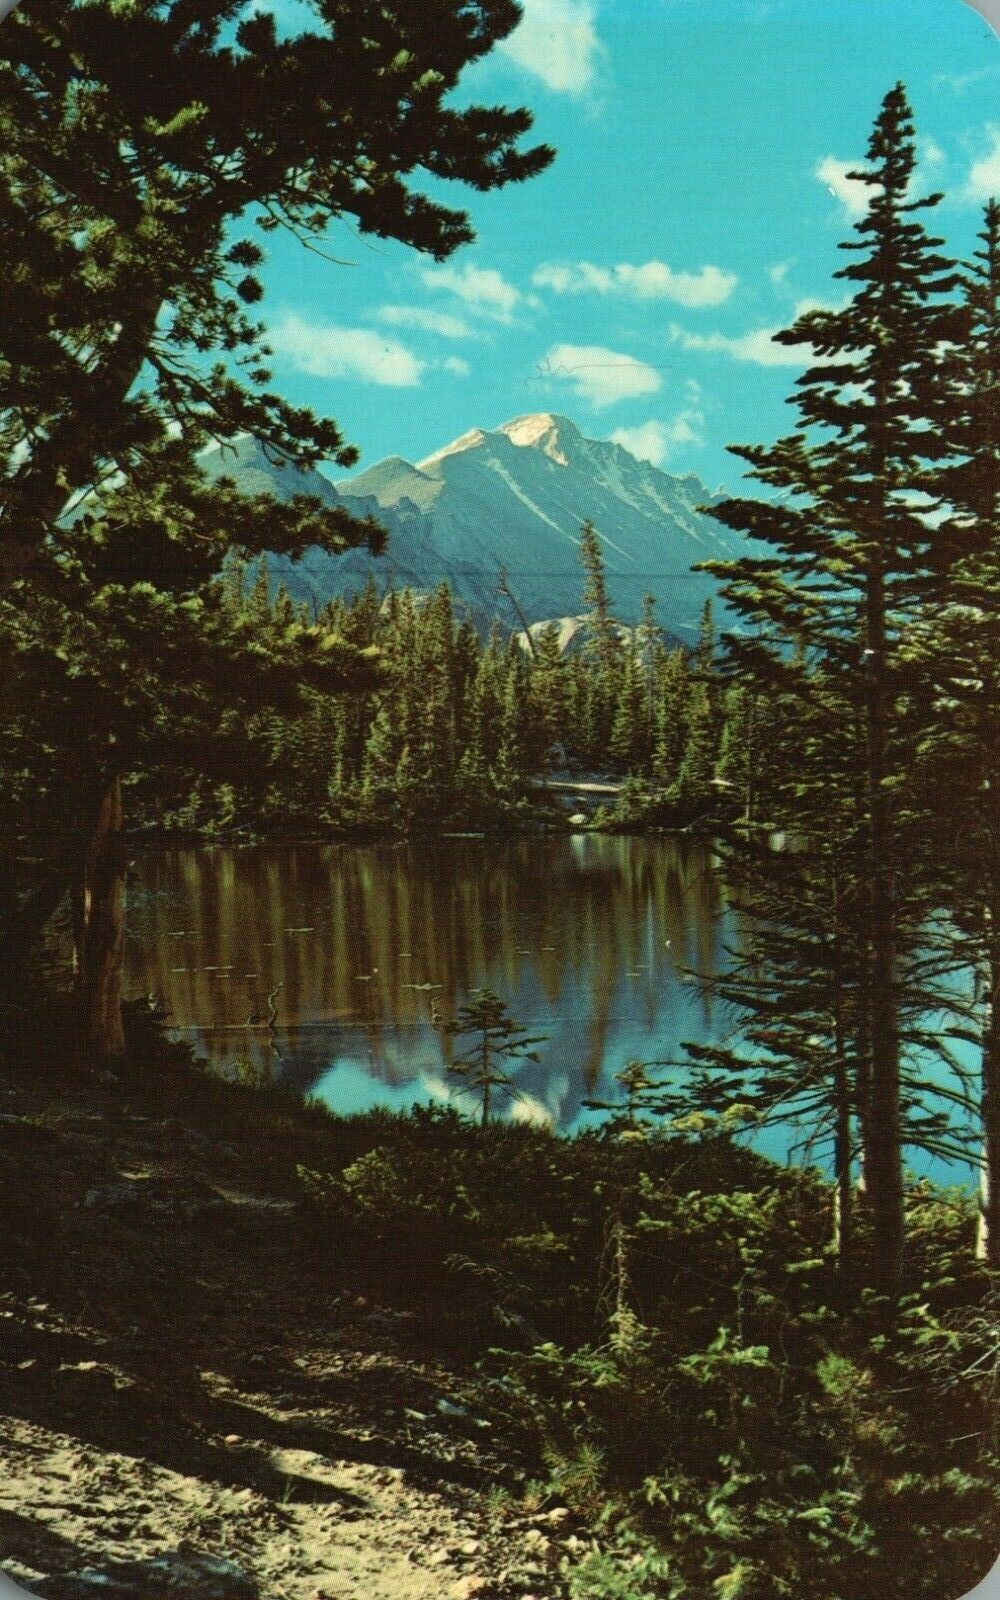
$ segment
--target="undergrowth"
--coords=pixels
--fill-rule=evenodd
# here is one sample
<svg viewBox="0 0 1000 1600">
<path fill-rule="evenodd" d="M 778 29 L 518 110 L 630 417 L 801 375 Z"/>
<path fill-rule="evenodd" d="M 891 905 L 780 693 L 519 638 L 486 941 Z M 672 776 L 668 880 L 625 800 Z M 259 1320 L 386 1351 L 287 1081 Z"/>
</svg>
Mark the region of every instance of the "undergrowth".
<svg viewBox="0 0 1000 1600">
<path fill-rule="evenodd" d="M 996 1291 L 973 1257 L 974 1215 L 965 1196 L 920 1185 L 910 1190 L 911 1282 L 895 1321 L 839 1271 L 830 1246 L 831 1193 L 818 1175 L 774 1166 L 727 1137 L 620 1139 L 611 1130 L 564 1139 L 524 1126 L 473 1127 L 449 1112 L 417 1110 L 406 1119 L 375 1114 L 338 1124 L 339 1160 L 299 1170 L 316 1249 L 332 1251 L 364 1281 L 411 1304 L 435 1345 L 478 1361 L 479 1395 L 521 1462 L 599 1543 L 566 1571 L 573 1600 L 890 1600 L 956 1600 L 982 1578 L 996 1556 Z"/>
</svg>

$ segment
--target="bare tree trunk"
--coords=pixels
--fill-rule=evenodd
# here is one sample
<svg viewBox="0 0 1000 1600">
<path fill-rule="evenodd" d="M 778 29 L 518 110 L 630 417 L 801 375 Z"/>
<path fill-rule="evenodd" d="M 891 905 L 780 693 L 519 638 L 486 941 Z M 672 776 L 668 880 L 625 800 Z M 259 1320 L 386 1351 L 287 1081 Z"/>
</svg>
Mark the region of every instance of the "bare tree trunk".
<svg viewBox="0 0 1000 1600">
<path fill-rule="evenodd" d="M 125 873 L 126 861 L 121 777 L 112 777 L 98 805 L 92 835 L 74 891 L 74 961 L 75 989 L 82 1045 L 92 1060 L 99 1061 L 124 1055 L 125 1045 L 122 1018 L 122 976 L 125 922 Z"/>
<path fill-rule="evenodd" d="M 838 1006 L 838 1014 L 835 1021 L 834 1102 L 835 1127 L 834 1136 L 835 1189 L 835 1211 L 833 1241 L 836 1253 L 838 1274 L 842 1279 L 850 1269 L 854 1237 L 854 1193 L 852 1177 L 853 1140 L 852 1133 L 852 1108 L 850 1078 L 845 1053 L 844 1035 Z"/>
<path fill-rule="evenodd" d="M 842 976 L 844 960 L 844 941 L 841 918 L 841 895 L 837 878 L 834 872 L 830 878 L 831 918 L 832 1025 L 834 1048 L 833 1073 L 834 1147 L 834 1167 L 835 1177 L 833 1245 L 836 1254 L 838 1277 L 844 1278 L 849 1268 L 854 1236 L 854 1194 L 852 1176 L 852 1163 L 854 1151 L 853 1128 L 853 1103 L 847 1052 L 846 1006 Z"/>
<path fill-rule="evenodd" d="M 869 951 L 870 1087 L 865 1176 L 874 1232 L 874 1288 L 894 1302 L 902 1287 L 905 1228 L 902 1165 L 897 976 L 897 916 L 892 805 L 886 781 L 888 776 L 889 691 L 887 681 L 886 603 L 882 547 L 876 543 L 869 563 L 866 603 L 867 688 L 866 721 L 867 747 L 867 797 L 869 828 Z"/>
<path fill-rule="evenodd" d="M 983 1031 L 981 1081 L 981 1109 L 983 1132 L 980 1209 L 976 1255 L 994 1269 L 1000 1269 L 1000 942 L 991 945 L 988 975 L 987 1012 Z"/>
</svg>

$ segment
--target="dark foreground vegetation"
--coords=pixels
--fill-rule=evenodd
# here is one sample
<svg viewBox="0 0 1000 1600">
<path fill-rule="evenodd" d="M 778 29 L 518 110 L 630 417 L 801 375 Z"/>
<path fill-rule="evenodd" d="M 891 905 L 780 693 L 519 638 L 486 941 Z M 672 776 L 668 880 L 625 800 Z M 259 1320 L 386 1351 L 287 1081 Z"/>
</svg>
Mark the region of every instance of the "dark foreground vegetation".
<svg viewBox="0 0 1000 1600">
<path fill-rule="evenodd" d="M 114 1083 L 65 1073 L 65 1054 L 27 1042 L 4 1071 L 0 1174 L 7 1228 L 3 1250 L 5 1433 L 13 1450 L 22 1426 L 67 1428 L 100 1451 L 126 1450 L 209 1483 L 247 1484 L 256 1498 L 237 1521 L 201 1525 L 199 1544 L 264 1574 L 288 1539 L 253 1519 L 310 1496 L 295 1476 L 278 1479 L 264 1445 L 304 1444 L 327 1460 L 381 1461 L 415 1483 L 461 1484 L 472 1494 L 461 1515 L 483 1521 L 487 1570 L 476 1593 L 670 1600 L 718 1593 L 727 1600 L 959 1599 L 993 1564 L 999 1495 L 996 1428 L 997 1353 L 989 1276 L 974 1257 L 975 1209 L 964 1195 L 913 1184 L 906 1194 L 911 1263 L 894 1327 L 876 1298 L 845 1287 L 831 1244 L 834 1192 L 816 1173 L 775 1167 L 718 1130 L 692 1137 L 643 1127 L 625 1111 L 600 1132 L 565 1140 L 526 1125 L 475 1124 L 443 1110 L 337 1119 L 276 1087 L 230 1085 L 205 1076 L 136 1017 L 130 1061 Z M 172 1490 L 124 1477 L 116 1490 L 119 1522 L 139 1493 L 169 1525 Z M 528 1539 L 522 1572 L 512 1551 L 532 1518 L 547 1531 Z M 868 1246 L 863 1219 L 856 1251 L 862 1279 Z"/>
<path fill-rule="evenodd" d="M 844 1312 L 829 1250 L 831 1190 L 812 1175 L 776 1169 L 720 1137 L 701 1141 L 592 1135 L 563 1140 L 521 1127 L 468 1128 L 449 1114 L 423 1113 L 408 1121 L 368 1118 L 340 1129 L 341 1148 L 331 1167 L 301 1172 L 306 1204 L 320 1234 L 357 1240 L 372 1284 L 390 1284 L 423 1312 L 440 1342 L 479 1357 L 488 1407 L 549 1492 L 601 1535 L 606 1549 L 574 1571 L 571 1589 L 579 1595 L 684 1596 L 711 1589 L 724 1596 L 952 1595 L 977 1579 L 994 1558 L 996 1490 L 991 1449 L 992 1334 L 972 1256 L 973 1215 L 961 1198 L 915 1187 L 907 1198 L 914 1252 L 912 1290 L 890 1335 L 871 1301 Z"/>
<path fill-rule="evenodd" d="M 404 598 L 306 617 L 238 577 L 265 554 L 382 546 L 382 530 L 302 498 L 285 505 L 204 480 L 198 453 L 248 431 L 293 466 L 355 460 L 338 428 L 270 391 L 259 240 L 279 228 L 314 247 L 335 219 L 442 260 L 473 236 L 466 215 L 421 192 L 422 176 L 493 190 L 543 171 L 553 152 L 524 144 L 529 113 L 453 100 L 460 78 L 518 23 L 512 0 L 318 6 L 316 30 L 279 38 L 273 17 L 226 0 L 28 0 L 4 21 L 0 50 L 0 212 L 10 304 L 0 329 L 0 832 L 0 965 L 15 994 L 5 1033 L 10 1111 L 0 1125 L 10 1337 L 5 1403 L 24 1429 L 73 1427 L 135 1487 L 134 1466 L 229 1476 L 232 1540 L 254 1543 L 269 1577 L 292 1516 L 272 1469 L 298 1395 L 318 1428 L 290 1435 L 328 1463 L 347 1447 L 332 1425 L 350 1407 L 332 1302 L 311 1312 L 289 1264 L 305 1272 L 311 1296 L 373 1295 L 464 1378 L 456 1415 L 489 1425 L 494 1476 L 579 1521 L 579 1543 L 548 1552 L 532 1587 L 592 1600 L 957 1598 L 995 1557 L 995 1275 L 1000 1263 L 1000 824 L 998 814 L 1000 208 L 987 205 L 976 252 L 959 263 L 924 223 L 941 196 L 920 192 L 912 117 L 902 84 L 886 94 L 856 180 L 868 195 L 830 308 L 809 310 L 777 338 L 803 352 L 795 433 L 738 450 L 763 494 L 716 503 L 713 515 L 752 538 L 745 560 L 711 564 L 733 625 L 717 661 L 707 630 L 699 662 L 657 649 L 652 618 L 625 642 L 613 630 L 594 535 L 582 533 L 592 640 L 585 669 L 564 664 L 544 636 L 535 658 L 471 640 L 439 594 L 420 613 Z M 128 802 L 220 827 L 249 770 L 248 814 L 326 807 L 361 823 L 450 814 L 460 789 L 474 815 L 517 809 L 525 772 L 568 728 L 584 760 L 606 749 L 628 779 L 621 824 L 702 812 L 712 792 L 741 943 L 719 986 L 741 1021 L 728 1047 L 694 1052 L 687 1104 L 646 1130 L 636 1102 L 602 1134 L 563 1143 L 542 1132 L 430 1116 L 333 1122 L 275 1094 L 209 1083 L 145 1032 L 128 1053 L 122 994 Z M 771 1167 L 738 1148 L 727 1127 L 810 1117 L 836 1179 Z M 74 997 L 57 1018 L 26 986 L 45 926 L 64 903 L 72 923 Z M 906 1150 L 966 1155 L 981 1150 L 981 1204 L 906 1186 Z M 427 1414 L 395 1396 L 425 1444 L 400 1447 L 404 1424 L 356 1420 L 352 1460 L 381 1436 L 397 1467 L 428 1469 Z M 38 1437 L 13 1427 L 15 1493 L 37 1467 Z M 279 1321 L 261 1372 L 247 1343 Z M 660 1086 L 634 1076 L 632 1100 L 654 1106 Z M 43 1578 L 73 1553 L 50 1539 Z M 511 1570 L 496 1594 L 531 1593 Z"/>
</svg>

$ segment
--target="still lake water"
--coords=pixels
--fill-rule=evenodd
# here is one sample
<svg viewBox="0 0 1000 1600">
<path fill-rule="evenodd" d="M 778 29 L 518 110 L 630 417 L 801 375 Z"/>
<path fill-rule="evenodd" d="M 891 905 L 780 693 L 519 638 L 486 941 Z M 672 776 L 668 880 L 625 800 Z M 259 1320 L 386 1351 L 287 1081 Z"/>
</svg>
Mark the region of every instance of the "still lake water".
<svg viewBox="0 0 1000 1600">
<path fill-rule="evenodd" d="M 425 843 L 167 851 L 141 857 L 129 895 L 128 993 L 156 993 L 169 1008 L 172 1028 L 216 1069 L 274 1075 L 342 1112 L 450 1101 L 471 1112 L 476 1108 L 447 1066 L 446 1048 L 431 1022 L 431 1004 L 449 1018 L 473 987 L 492 987 L 527 1033 L 544 1035 L 539 1061 L 516 1066 L 516 1092 L 497 1091 L 497 1110 L 568 1130 L 595 1119 L 584 1098 L 619 1099 L 612 1077 L 628 1060 L 677 1061 L 682 1041 L 709 1042 L 733 1031 L 735 1017 L 705 1000 L 689 972 L 715 973 L 734 934 L 710 846 L 685 839 L 583 835 L 508 841 L 451 838 Z M 912 1167 L 940 1179 L 967 1181 L 968 1171 L 913 1154 Z M 767 1153 L 783 1159 L 789 1136 L 775 1131 L 756 1141 Z M 277 988 L 275 1028 L 267 1030 L 268 995 Z"/>
</svg>

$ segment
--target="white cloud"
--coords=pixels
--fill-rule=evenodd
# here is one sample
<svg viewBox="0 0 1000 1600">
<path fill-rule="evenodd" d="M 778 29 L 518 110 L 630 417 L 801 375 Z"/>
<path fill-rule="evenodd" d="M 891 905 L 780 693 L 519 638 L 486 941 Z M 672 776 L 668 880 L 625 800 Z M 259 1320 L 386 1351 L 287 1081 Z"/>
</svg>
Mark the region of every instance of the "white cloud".
<svg viewBox="0 0 1000 1600">
<path fill-rule="evenodd" d="M 551 90 L 578 96 L 586 94 L 595 84 L 603 50 L 596 28 L 596 7 L 593 0 L 523 0 L 523 20 L 498 48 L 517 64 L 537 77 Z"/>
<path fill-rule="evenodd" d="M 849 177 L 849 173 L 859 168 L 860 162 L 842 161 L 831 155 L 820 160 L 814 170 L 814 176 L 826 185 L 831 194 L 840 202 L 848 218 L 857 220 L 864 216 L 868 208 L 871 186 Z"/>
<path fill-rule="evenodd" d="M 660 465 L 681 446 L 699 447 L 705 442 L 701 432 L 704 422 L 701 387 L 695 379 L 688 379 L 685 384 L 686 404 L 667 422 L 654 419 L 634 427 L 625 427 L 614 430 L 609 437 L 638 458 Z"/>
<path fill-rule="evenodd" d="M 666 425 L 656 420 L 651 420 L 631 428 L 625 427 L 614 430 L 609 436 L 612 441 L 620 445 L 638 459 L 648 461 L 658 466 L 666 459 L 669 447 Z"/>
<path fill-rule="evenodd" d="M 967 201 L 978 204 L 1000 196 L 1000 126 L 991 123 L 987 129 L 987 135 L 992 144 L 986 153 L 972 164 L 962 196 Z"/>
<path fill-rule="evenodd" d="M 621 263 L 605 269 L 586 261 L 571 263 L 545 263 L 534 272 L 532 282 L 536 287 L 547 288 L 558 294 L 617 293 L 639 300 L 666 299 L 691 308 L 719 305 L 729 298 L 738 281 L 736 275 L 712 265 L 705 265 L 696 272 L 676 271 L 664 262 L 655 260 L 639 265 Z"/>
<path fill-rule="evenodd" d="M 536 287 L 549 289 L 558 294 L 571 294 L 591 292 L 608 293 L 614 283 L 609 269 L 600 268 L 584 261 L 571 264 L 547 263 L 536 269 L 532 276 L 532 282 Z"/>
<path fill-rule="evenodd" d="M 413 387 L 420 383 L 425 364 L 396 339 L 367 330 L 308 320 L 293 312 L 286 312 L 269 331 L 268 340 L 276 352 L 286 358 L 296 370 L 313 377 L 355 379 L 391 387 Z"/>
<path fill-rule="evenodd" d="M 284 36 L 290 33 L 300 33 L 308 29 L 315 31 L 315 14 L 306 0 L 253 0 L 246 9 L 249 16 L 273 14 L 279 36 Z"/>
<path fill-rule="evenodd" d="M 773 342 L 773 335 L 781 330 L 774 328 L 757 329 L 741 336 L 731 336 L 720 333 L 693 334 L 675 325 L 671 329 L 671 337 L 686 350 L 726 354 L 735 359 L 767 367 L 803 367 L 819 364 L 811 348 L 805 345 L 789 346 Z"/>
<path fill-rule="evenodd" d="M 918 145 L 919 157 L 926 165 L 939 166 L 945 163 L 946 159 L 944 150 L 932 136 L 927 135 L 920 139 Z"/>
<path fill-rule="evenodd" d="M 845 309 L 849 301 L 849 297 L 843 297 L 837 301 L 807 296 L 795 301 L 793 309 L 793 321 L 812 312 L 818 311 L 835 313 Z"/>
<path fill-rule="evenodd" d="M 659 466 L 681 447 L 697 448 L 705 443 L 701 430 L 705 418 L 698 404 L 699 389 L 697 385 L 690 381 L 688 385 L 691 402 L 667 423 L 652 419 L 638 426 L 618 428 L 610 434 L 611 440 L 619 444 L 637 458 Z"/>
<path fill-rule="evenodd" d="M 789 258 L 771 266 L 768 270 L 769 279 L 775 288 L 783 287 L 790 271 L 796 263 L 796 258 Z"/>
<path fill-rule="evenodd" d="M 978 83 L 994 78 L 998 72 L 998 67 L 990 65 L 971 70 L 963 74 L 949 74 L 945 73 L 937 74 L 932 81 L 936 87 L 946 86 L 959 94 L 964 94 L 967 89 Z"/>
<path fill-rule="evenodd" d="M 449 356 L 442 361 L 441 365 L 443 369 L 457 376 L 468 376 L 470 371 L 469 363 L 460 357 L 453 356 Z"/>
<path fill-rule="evenodd" d="M 624 399 L 657 392 L 663 380 L 655 369 L 633 357 L 599 346 L 585 346 L 562 343 L 551 346 L 539 370 L 544 377 L 568 383 L 574 394 L 596 408 L 602 408 Z"/>
<path fill-rule="evenodd" d="M 376 314 L 380 320 L 392 326 L 413 328 L 435 334 L 445 338 L 462 339 L 475 337 L 475 331 L 466 319 L 430 308 L 407 305 L 387 304 L 380 307 Z"/>
<path fill-rule="evenodd" d="M 438 268 L 424 268 L 420 276 L 428 287 L 453 293 L 469 310 L 502 322 L 510 322 L 516 309 L 524 299 L 520 291 L 494 268 L 482 268 L 470 263 L 459 266 L 448 265 Z"/>
</svg>

